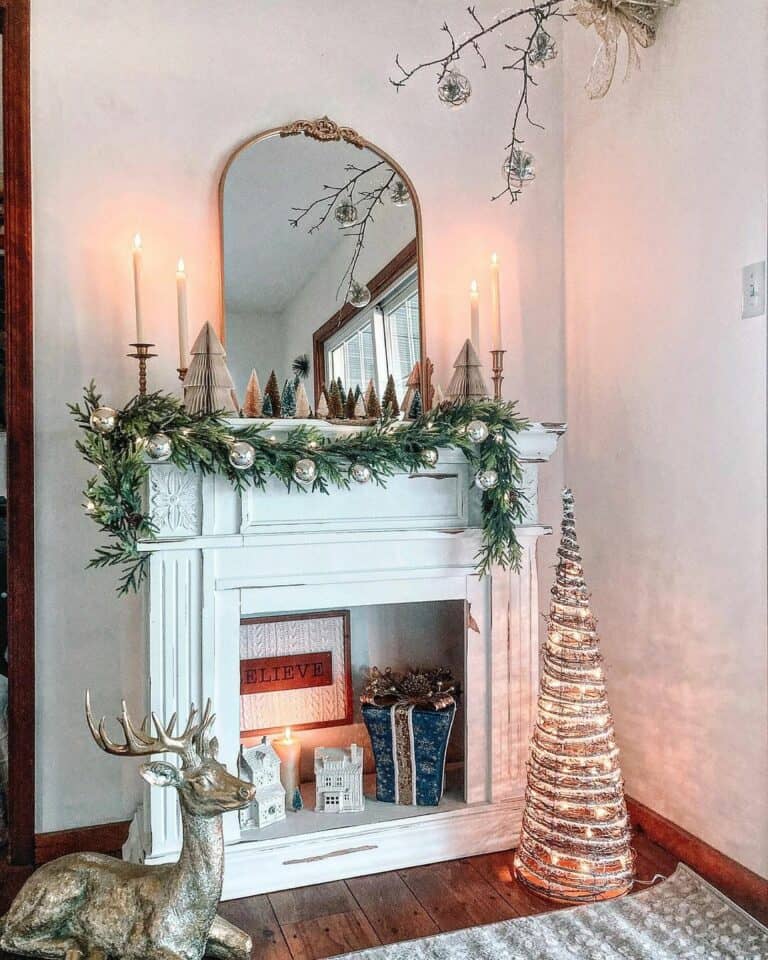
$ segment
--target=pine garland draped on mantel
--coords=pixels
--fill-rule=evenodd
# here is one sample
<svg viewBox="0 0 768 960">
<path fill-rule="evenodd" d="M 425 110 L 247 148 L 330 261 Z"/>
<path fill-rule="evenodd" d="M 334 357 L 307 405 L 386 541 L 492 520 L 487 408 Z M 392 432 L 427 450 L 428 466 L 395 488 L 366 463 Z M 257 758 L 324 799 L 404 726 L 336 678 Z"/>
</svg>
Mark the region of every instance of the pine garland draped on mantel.
<svg viewBox="0 0 768 960">
<path fill-rule="evenodd" d="M 67 405 L 82 432 L 76 448 L 97 471 L 85 487 L 85 509 L 110 541 L 97 549 L 88 567 L 120 566 L 119 595 L 138 590 L 146 575 L 149 554 L 138 549 L 141 541 L 153 540 L 157 532 L 143 504 L 143 485 L 152 461 L 147 455 L 157 434 L 170 441 L 169 461 L 179 468 L 223 476 L 238 491 L 252 485 L 263 489 L 270 478 L 278 478 L 291 491 L 328 493 L 331 487 L 346 489 L 360 476 L 360 465 L 368 468 L 370 479 L 383 487 L 396 472 L 434 469 L 438 448 L 455 448 L 464 454 L 482 491 L 482 542 L 476 558 L 478 573 L 485 576 L 493 564 L 519 569 L 521 553 L 514 526 L 524 521 L 526 497 L 522 489 L 523 477 L 514 436 L 527 428 L 527 421 L 517 414 L 514 403 L 479 399 L 446 403 L 407 423 L 384 418 L 369 428 L 329 436 L 304 423 L 290 428 L 267 421 L 238 425 L 223 414 L 189 413 L 177 397 L 159 392 L 134 397 L 116 416 L 108 431 L 95 429 L 93 414 L 102 408 L 102 396 L 91 381 L 80 404 Z M 254 449 L 253 463 L 239 470 L 231 462 L 233 444 L 244 441 Z M 297 479 L 297 463 L 310 460 L 316 466 L 311 483 Z"/>
</svg>

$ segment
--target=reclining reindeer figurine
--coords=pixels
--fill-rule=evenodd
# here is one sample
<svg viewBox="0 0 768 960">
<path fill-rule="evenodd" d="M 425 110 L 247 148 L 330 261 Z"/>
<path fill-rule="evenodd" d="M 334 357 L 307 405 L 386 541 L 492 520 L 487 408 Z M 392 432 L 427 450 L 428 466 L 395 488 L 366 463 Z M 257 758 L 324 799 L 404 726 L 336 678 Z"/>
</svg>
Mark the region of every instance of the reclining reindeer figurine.
<svg viewBox="0 0 768 960">
<path fill-rule="evenodd" d="M 148 719 L 136 730 L 123 701 L 119 722 L 125 735 L 123 745 L 110 741 L 103 716 L 97 728 L 86 691 L 86 719 L 98 747 L 115 756 L 148 756 L 159 753 L 175 753 L 182 759 L 180 768 L 163 761 L 145 762 L 139 772 L 152 785 L 175 788 L 179 793 L 183 830 L 183 845 L 178 863 L 150 867 L 121 861 L 103 854 L 79 853 L 65 856 L 40 867 L 25 884 L 0 923 L 0 949 L 26 956 L 74 960 L 86 957 L 102 960 L 200 960 L 205 956 L 227 960 L 249 960 L 251 951 L 251 937 L 216 915 L 223 880 L 224 850 L 222 812 L 240 809 L 254 798 L 255 787 L 229 774 L 216 758 L 218 743 L 207 734 L 213 722 L 210 699 L 199 722 L 193 706 L 184 732 L 173 737 L 176 714 L 165 727 L 152 715 L 157 737 L 150 737 Z"/>
</svg>

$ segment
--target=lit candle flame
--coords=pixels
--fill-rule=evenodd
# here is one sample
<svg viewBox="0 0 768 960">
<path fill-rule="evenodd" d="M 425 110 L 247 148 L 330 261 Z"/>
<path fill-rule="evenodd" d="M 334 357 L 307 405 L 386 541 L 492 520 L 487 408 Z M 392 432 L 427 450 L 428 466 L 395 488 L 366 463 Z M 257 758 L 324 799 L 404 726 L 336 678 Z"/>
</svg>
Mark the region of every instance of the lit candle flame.
<svg viewBox="0 0 768 960">
<path fill-rule="evenodd" d="M 177 266 L 177 272 L 181 274 L 185 273 L 185 266 L 183 258 L 179 258 Z"/>
<path fill-rule="evenodd" d="M 284 731 L 284 738 L 285 742 L 291 742 L 291 729 L 290 727 L 286 727 Z"/>
<path fill-rule="evenodd" d="M 476 280 L 472 280 L 470 286 L 470 292 L 475 295 L 478 291 L 478 285 Z"/>
<path fill-rule="evenodd" d="M 141 249 L 142 243 L 141 237 L 140 233 L 136 233 L 133 239 L 133 243 L 134 249 L 139 250 Z"/>
<path fill-rule="evenodd" d="M 498 263 L 498 257 L 496 253 L 494 252 L 491 257 L 491 261 L 492 265 L 497 265 Z"/>
</svg>

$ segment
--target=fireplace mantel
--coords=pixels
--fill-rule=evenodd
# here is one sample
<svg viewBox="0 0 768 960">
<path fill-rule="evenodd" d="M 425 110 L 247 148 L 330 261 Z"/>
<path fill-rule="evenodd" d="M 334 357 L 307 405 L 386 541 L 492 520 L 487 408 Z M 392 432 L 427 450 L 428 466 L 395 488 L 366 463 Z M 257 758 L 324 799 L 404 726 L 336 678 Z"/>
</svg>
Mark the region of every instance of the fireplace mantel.
<svg viewBox="0 0 768 960">
<path fill-rule="evenodd" d="M 501 849 L 516 843 L 522 808 L 526 754 L 538 682 L 538 606 L 535 548 L 539 537 L 552 531 L 538 518 L 538 467 L 553 455 L 564 424 L 533 424 L 515 439 L 524 473 L 527 502 L 525 522 L 516 529 L 524 553 L 520 572 L 494 568 L 490 577 L 478 578 L 474 559 L 480 544 L 480 498 L 465 458 L 456 450 L 441 450 L 437 467 L 414 474 L 395 474 L 384 489 L 371 483 L 328 494 L 288 492 L 280 481 L 270 481 L 265 490 L 234 491 L 226 480 L 156 463 L 150 467 L 146 498 L 159 535 L 139 548 L 151 553 L 146 621 L 149 707 L 160 716 L 184 715 L 191 705 L 211 697 L 216 707 L 220 758 L 233 769 L 240 744 L 239 691 L 239 633 L 241 617 L 304 610 L 450 600 L 465 603 L 463 801 L 431 808 L 368 804 L 369 811 L 338 827 L 332 817 L 298 832 L 267 828 L 262 835 L 242 835 L 236 814 L 225 816 L 225 899 Z M 182 841 L 174 792 L 146 789 L 124 852 L 130 859 L 156 863 L 176 859 Z M 296 420 L 273 424 L 274 435 L 296 424 Z M 322 424 L 326 431 L 355 429 Z"/>
</svg>

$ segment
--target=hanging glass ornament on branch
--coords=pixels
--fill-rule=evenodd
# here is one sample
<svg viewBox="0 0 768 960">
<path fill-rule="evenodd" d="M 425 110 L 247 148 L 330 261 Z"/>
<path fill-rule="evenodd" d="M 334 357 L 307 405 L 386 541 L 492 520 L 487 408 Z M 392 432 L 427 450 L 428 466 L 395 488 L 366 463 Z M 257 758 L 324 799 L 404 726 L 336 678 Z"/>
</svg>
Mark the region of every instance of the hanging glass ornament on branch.
<svg viewBox="0 0 768 960">
<path fill-rule="evenodd" d="M 535 35 L 533 48 L 529 56 L 530 63 L 541 68 L 545 67 L 547 62 L 555 59 L 557 55 L 557 44 L 553 37 L 543 29 L 539 29 Z"/>
<path fill-rule="evenodd" d="M 543 657 L 537 720 L 531 744 L 526 797 L 520 841 L 514 860 L 516 878 L 539 895 L 562 902 L 586 902 L 622 896 L 630 890 L 634 879 L 634 857 L 612 720 L 607 699 L 597 631 L 584 578 L 581 555 L 575 529 L 572 492 L 564 490 L 562 532 Z"/>
<path fill-rule="evenodd" d="M 349 286 L 347 297 L 347 302 L 356 308 L 360 309 L 368 305 L 371 299 L 371 294 L 369 288 L 365 285 L 353 279 Z"/>
<path fill-rule="evenodd" d="M 533 181 L 535 178 L 535 163 L 533 155 L 520 149 L 515 148 L 511 151 L 510 155 L 503 165 L 503 174 L 508 180 L 521 189 L 524 183 Z"/>
<path fill-rule="evenodd" d="M 441 101 L 450 107 L 454 108 L 462 106 L 468 101 L 471 95 L 471 84 L 468 78 L 457 70 L 447 70 L 438 83 L 438 96 Z"/>
<path fill-rule="evenodd" d="M 340 226 L 347 227 L 356 224 L 359 218 L 358 210 L 355 204 L 350 200 L 344 200 L 335 207 L 334 214 L 335 219 Z"/>
</svg>

